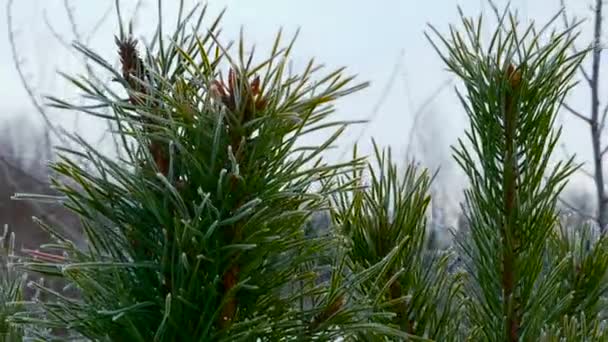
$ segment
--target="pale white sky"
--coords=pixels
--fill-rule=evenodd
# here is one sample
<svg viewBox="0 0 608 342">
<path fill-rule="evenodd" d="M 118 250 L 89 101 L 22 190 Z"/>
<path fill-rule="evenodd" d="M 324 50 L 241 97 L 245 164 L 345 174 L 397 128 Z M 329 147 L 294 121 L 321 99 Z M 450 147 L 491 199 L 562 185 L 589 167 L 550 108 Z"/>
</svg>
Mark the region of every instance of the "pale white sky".
<svg viewBox="0 0 608 342">
<path fill-rule="evenodd" d="M 440 84 L 450 77 L 423 34 L 429 22 L 445 32 L 449 23 L 460 23 L 456 5 L 461 5 L 467 15 L 477 16 L 482 10 L 490 15 L 487 0 L 367 0 L 303 0 L 214 0 L 210 2 L 209 20 L 225 6 L 228 10 L 223 24 L 225 37 L 237 38 L 240 27 L 244 26 L 249 42 L 257 44 L 258 53 L 269 47 L 280 26 L 290 35 L 300 26 L 301 31 L 294 53 L 296 67 L 312 57 L 330 67 L 347 66 L 349 72 L 359 74 L 359 81 L 371 81 L 371 87 L 340 102 L 338 116 L 342 118 L 364 119 L 370 117 L 381 98 L 382 103 L 372 122 L 367 126 L 361 142 L 364 151 L 369 151 L 369 139 L 373 136 L 381 145 L 391 145 L 396 155 L 403 155 L 412 123 L 413 113 Z M 45 23 L 45 17 L 67 41 L 73 39 L 63 0 L 15 0 L 11 11 L 19 57 L 28 78 L 38 93 L 73 97 L 75 92 L 54 75 L 56 70 L 75 71 L 82 65 L 49 31 Z M 420 127 L 428 131 L 425 139 L 427 146 L 447 166 L 450 162 L 449 145 L 462 135 L 466 120 L 452 88 L 447 88 L 429 105 L 420 117 Z M 36 117 L 14 69 L 7 31 L 7 0 L 0 0 L 0 98 L 0 120 L 19 115 Z M 73 8 L 79 31 L 86 37 L 103 13 L 114 4 L 114 0 L 73 0 L 66 2 Z M 559 10 L 559 0 L 511 0 L 512 8 L 517 9 L 524 20 L 534 19 L 543 23 Z M 563 140 L 572 152 L 580 153 L 579 160 L 586 161 L 589 156 L 589 137 L 585 126 L 576 120 L 566 119 Z M 116 18 L 113 11 L 90 41 L 90 46 L 111 59 L 115 50 L 113 36 L 116 32 Z M 140 34 L 150 33 L 157 21 L 155 0 L 148 0 L 139 13 L 136 30 Z M 590 16 L 590 0 L 570 0 L 566 3 L 578 17 Z M 583 112 L 588 108 L 588 90 L 582 87 L 571 95 L 571 103 Z M 90 119 L 80 118 L 79 127 L 85 134 L 96 135 L 102 128 Z M 74 118 L 72 114 L 50 111 L 54 119 L 71 127 Z M 178 2 L 165 0 L 166 19 L 172 23 Z M 401 65 L 388 93 L 383 95 L 397 62 Z M 123 0 L 124 14 L 129 15 L 136 0 Z M 361 127 L 356 127 L 342 142 L 347 144 L 360 133 Z M 588 43 L 590 21 L 584 25 L 583 45 Z M 444 166 L 446 180 L 451 179 L 449 167 Z M 496 0 L 498 6 L 504 6 L 508 1 Z M 336 158 L 341 153 L 335 152 L 329 156 Z"/>
</svg>

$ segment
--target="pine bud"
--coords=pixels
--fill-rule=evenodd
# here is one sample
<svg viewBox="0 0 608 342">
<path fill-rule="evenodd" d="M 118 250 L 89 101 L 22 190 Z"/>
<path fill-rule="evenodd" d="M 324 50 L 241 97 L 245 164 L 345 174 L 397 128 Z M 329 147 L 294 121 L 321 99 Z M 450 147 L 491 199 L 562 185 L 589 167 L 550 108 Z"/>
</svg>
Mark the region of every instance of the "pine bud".
<svg viewBox="0 0 608 342">
<path fill-rule="evenodd" d="M 513 64 L 509 64 L 508 68 L 507 69 L 507 76 L 509 80 L 509 84 L 510 84 L 512 89 L 514 89 L 518 88 L 521 83 L 521 70 L 517 69 Z"/>
</svg>

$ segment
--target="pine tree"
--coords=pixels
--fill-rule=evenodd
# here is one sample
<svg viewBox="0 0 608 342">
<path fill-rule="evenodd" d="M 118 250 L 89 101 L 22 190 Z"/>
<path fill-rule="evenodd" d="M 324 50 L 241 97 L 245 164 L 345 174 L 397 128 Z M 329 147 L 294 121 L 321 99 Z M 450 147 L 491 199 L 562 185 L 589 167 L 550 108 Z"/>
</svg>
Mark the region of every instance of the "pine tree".
<svg viewBox="0 0 608 342">
<path fill-rule="evenodd" d="M 579 249 L 581 238 L 565 234 L 559 225 L 556 199 L 566 183 L 567 177 L 577 168 L 572 159 L 550 166 L 551 158 L 562 128 L 554 129 L 557 111 L 564 97 L 574 84 L 572 76 L 587 51 L 571 54 L 571 46 L 577 35 L 571 29 L 546 35 L 551 22 L 538 31 L 533 24 L 522 31 L 516 17 L 507 10 L 498 16 L 498 25 L 487 46 L 483 43 L 481 33 L 482 21 L 463 17 L 463 34 L 452 26 L 448 39 L 433 29 L 447 50 L 447 54 L 431 40 L 449 69 L 463 81 L 465 92 L 458 94 L 471 123 L 466 135 L 467 142 L 460 140 L 454 150 L 456 160 L 469 177 L 470 185 L 465 194 L 464 210 L 470 229 L 468 237 L 459 241 L 468 275 L 465 288 L 466 316 L 470 339 L 495 341 L 582 340 L 604 340 L 607 335 L 603 326 L 604 314 L 598 302 L 606 292 L 606 252 L 604 239 L 595 240 L 592 250 Z"/>
<path fill-rule="evenodd" d="M 391 315 L 377 316 L 377 321 L 394 326 L 409 334 L 411 339 L 428 339 L 436 341 L 458 341 L 459 320 L 455 319 L 459 313 L 462 281 L 460 274 L 450 274 L 447 269 L 455 256 L 450 252 L 427 249 L 427 241 L 431 236 L 428 231 L 426 217 L 430 200 L 429 192 L 432 179 L 427 170 L 410 164 L 402 175 L 393 160 L 390 148 L 383 151 L 375 144 L 375 163 L 370 161 L 364 169 L 342 177 L 343 185 L 355 181 L 361 185 L 352 191 L 335 195 L 333 218 L 348 243 L 348 256 L 354 270 L 364 270 L 384 260 L 388 261 L 381 275 L 362 284 L 361 291 L 374 300 L 377 306 L 387 311 Z M 373 330 L 358 334 L 358 340 L 367 341 L 380 340 Z"/>
<path fill-rule="evenodd" d="M 74 104 L 54 97 L 50 99 L 53 106 L 85 113 L 114 121 L 125 158 L 118 160 L 102 153 L 80 136 L 71 136 L 83 150 L 60 149 L 59 161 L 51 167 L 67 180 L 53 179 L 53 184 L 65 197 L 60 199 L 81 218 L 88 245 L 80 250 L 54 227 L 47 228 L 57 241 L 42 250 L 59 256 L 25 263 L 27 269 L 65 278 L 79 291 L 79 298 L 69 298 L 39 284 L 38 288 L 52 298 L 12 318 L 15 323 L 67 329 L 77 336 L 100 341 L 228 341 L 329 340 L 363 331 L 375 331 L 384 336 L 409 336 L 405 333 L 373 321 L 374 307 L 367 297 L 351 291 L 378 274 L 386 262 L 381 261 L 356 275 L 343 273 L 345 261 L 341 240 L 330 231 L 318 237 L 305 237 L 305 223 L 314 214 L 328 209 L 329 195 L 349 190 L 352 186 L 327 180 L 361 167 L 362 159 L 332 165 L 321 158 L 351 122 L 332 121 L 333 101 L 365 87 L 339 69 L 322 74 L 322 67 L 311 61 L 301 74 L 290 74 L 287 69 L 294 41 L 283 44 L 279 33 L 268 58 L 256 63 L 253 52 L 247 53 L 242 35 L 236 46 L 220 44 L 219 31 L 221 15 L 204 31 L 204 9 L 196 8 L 188 13 L 180 12 L 176 30 L 168 38 L 161 23 L 151 45 L 144 47 L 122 28 L 116 40 L 121 66 L 118 70 L 88 47 L 76 44 L 75 48 L 111 76 L 125 92 L 112 85 L 101 86 L 85 77 L 64 76 L 84 94 L 87 105 Z M 319 280 L 322 270 L 314 260 L 322 256 L 332 264 L 329 281 Z M 309 134 L 329 130 L 328 138 L 319 145 L 303 145 Z M 74 161 L 85 160 L 90 169 Z M 40 333 L 42 339 L 54 338 Z"/>
</svg>

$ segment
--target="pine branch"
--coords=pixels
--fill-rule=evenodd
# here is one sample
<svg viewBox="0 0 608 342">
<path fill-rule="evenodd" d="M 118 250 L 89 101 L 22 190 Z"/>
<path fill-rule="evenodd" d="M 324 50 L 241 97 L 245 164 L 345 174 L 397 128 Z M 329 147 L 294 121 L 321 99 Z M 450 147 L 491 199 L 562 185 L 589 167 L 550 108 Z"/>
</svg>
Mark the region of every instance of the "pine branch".
<svg viewBox="0 0 608 342">
<path fill-rule="evenodd" d="M 294 41 L 284 44 L 279 35 L 267 59 L 254 64 L 252 54 L 245 53 L 245 43 L 242 37 L 235 46 L 222 44 L 218 35 L 221 15 L 203 30 L 204 7 L 185 12 L 181 3 L 175 30 L 168 39 L 160 25 L 144 55 L 139 53 L 136 41 L 121 27 L 117 42 L 121 66 L 117 69 L 97 53 L 79 43 L 74 48 L 103 73 L 96 78 L 112 78 L 123 86 L 122 93 L 110 86 L 87 78 L 65 75 L 67 80 L 84 94 L 86 105 L 50 98 L 56 107 L 114 120 L 118 129 L 111 134 L 127 153 L 121 161 L 106 155 L 78 135 L 72 137 L 82 150 L 63 148 L 53 170 L 63 178 L 53 178 L 53 186 L 61 193 L 64 204 L 82 220 L 88 243 L 82 251 L 53 229 L 58 243 L 29 253 L 32 258 L 23 264 L 27 269 L 62 277 L 83 295 L 77 299 L 67 298 L 43 285 L 35 285 L 52 300 L 40 302 L 39 311 L 18 313 L 13 319 L 16 324 L 66 328 L 85 338 L 145 341 L 203 340 L 208 341 L 305 339 L 312 340 L 332 340 L 365 334 L 406 339 L 411 335 L 376 319 L 386 311 L 379 309 L 359 288 L 379 275 L 385 275 L 390 261 L 384 260 L 369 267 L 345 270 L 346 261 L 341 240 L 332 233 L 313 239 L 304 235 L 305 222 L 314 214 L 328 208 L 330 196 L 352 191 L 355 182 L 339 183 L 337 178 L 362 168 L 362 157 L 334 165 L 320 158 L 352 122 L 333 120 L 333 101 L 366 87 L 366 83 L 353 85 L 353 78 L 340 69 L 322 74 L 322 69 L 311 61 L 301 74 L 286 74 Z M 331 260 L 332 281 L 319 281 L 316 276 L 321 267 L 315 259 Z M 301 147 L 309 133 L 328 135 L 319 145 Z M 217 77 L 226 65 L 229 69 L 227 83 Z M 92 167 L 87 169 L 75 159 L 83 160 Z M 100 109 L 110 109 L 109 113 L 96 112 Z"/>
<path fill-rule="evenodd" d="M 507 8 L 502 13 L 494 6 L 498 24 L 487 47 L 482 43 L 481 32 L 482 18 L 475 20 L 463 16 L 463 34 L 452 27 L 447 39 L 431 27 L 438 39 L 429 38 L 448 68 L 464 82 L 465 92 L 458 95 L 472 124 L 466 134 L 467 143 L 461 140 L 454 148 L 454 156 L 467 175 L 471 185 L 465 192 L 465 214 L 470 224 L 470 231 L 457 241 L 465 266 L 472 276 L 467 285 L 467 318 L 473 325 L 471 339 L 518 341 L 539 339 L 546 327 L 561 324 L 570 296 L 556 298 L 547 294 L 563 289 L 559 273 L 566 270 L 565 262 L 557 257 L 546 259 L 549 241 L 557 224 L 556 202 L 568 176 L 577 169 L 571 159 L 549 170 L 549 161 L 559 139 L 560 130 L 553 127 L 559 105 L 572 86 L 572 74 L 580 65 L 585 52 L 570 54 L 575 35 L 571 29 L 550 34 L 547 41 L 543 34 L 559 14 L 540 30 L 531 25 L 522 29 L 517 19 Z"/>
</svg>

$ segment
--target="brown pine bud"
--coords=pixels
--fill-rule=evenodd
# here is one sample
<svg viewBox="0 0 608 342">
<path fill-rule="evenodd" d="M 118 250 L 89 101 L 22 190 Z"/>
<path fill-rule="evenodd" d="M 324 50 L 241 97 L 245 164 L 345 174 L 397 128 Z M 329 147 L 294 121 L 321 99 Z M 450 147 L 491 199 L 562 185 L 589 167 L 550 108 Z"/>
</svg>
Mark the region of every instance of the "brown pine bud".
<svg viewBox="0 0 608 342">
<path fill-rule="evenodd" d="M 133 92 L 145 94 L 146 90 L 139 82 L 145 77 L 145 68 L 142 60 L 139 56 L 137 49 L 137 40 L 131 37 L 126 38 L 121 40 L 115 37 L 115 41 L 118 47 L 118 52 L 120 59 L 122 70 L 122 75 L 128 84 L 128 86 Z M 134 105 L 144 103 L 143 99 L 132 94 L 129 101 Z"/>
<path fill-rule="evenodd" d="M 149 146 L 149 150 L 151 155 L 159 171 L 166 177 L 168 174 L 170 161 L 166 151 L 161 144 L 157 141 L 153 141 Z"/>
<path fill-rule="evenodd" d="M 509 80 L 509 84 L 511 85 L 512 89 L 514 89 L 518 88 L 521 83 L 521 71 L 512 64 L 509 64 L 508 68 L 507 69 L 507 76 Z"/>
<path fill-rule="evenodd" d="M 253 96 L 257 96 L 260 92 L 260 79 L 257 75 L 251 83 L 251 91 Z"/>
<path fill-rule="evenodd" d="M 315 317 L 311 323 L 311 328 L 315 329 L 321 324 L 330 318 L 334 315 L 341 309 L 342 309 L 346 302 L 344 295 L 341 295 L 338 297 L 318 315 Z"/>
</svg>

